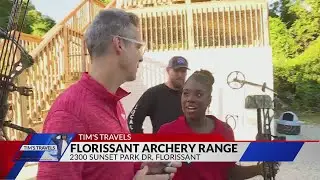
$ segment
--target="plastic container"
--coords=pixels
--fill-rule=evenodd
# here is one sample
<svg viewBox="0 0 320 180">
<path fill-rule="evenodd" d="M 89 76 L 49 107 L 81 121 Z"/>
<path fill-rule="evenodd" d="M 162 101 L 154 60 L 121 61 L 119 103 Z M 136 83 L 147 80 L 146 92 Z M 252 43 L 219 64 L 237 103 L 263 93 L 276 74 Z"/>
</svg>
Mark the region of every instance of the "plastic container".
<svg viewBox="0 0 320 180">
<path fill-rule="evenodd" d="M 299 140 L 301 136 L 301 125 L 304 124 L 300 121 L 295 113 L 289 111 L 287 112 L 282 113 L 279 119 L 280 120 L 276 120 L 276 136 L 285 136 L 286 138 L 286 140 Z"/>
</svg>

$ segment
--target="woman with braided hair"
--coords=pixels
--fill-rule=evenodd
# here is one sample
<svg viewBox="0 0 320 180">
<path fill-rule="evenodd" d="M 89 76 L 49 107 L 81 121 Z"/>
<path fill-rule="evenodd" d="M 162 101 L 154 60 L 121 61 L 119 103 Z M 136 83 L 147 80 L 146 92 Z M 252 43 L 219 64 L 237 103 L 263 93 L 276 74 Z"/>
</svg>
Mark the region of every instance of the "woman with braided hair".
<svg viewBox="0 0 320 180">
<path fill-rule="evenodd" d="M 182 108 L 184 115 L 172 122 L 163 125 L 158 132 L 159 134 L 194 133 L 218 134 L 224 137 L 225 140 L 230 141 L 234 141 L 234 133 L 230 126 L 212 115 L 206 115 L 206 111 L 211 101 L 211 94 L 215 80 L 212 74 L 206 70 L 201 70 L 195 72 L 189 77 L 184 86 L 181 99 Z M 235 179 L 239 180 L 248 179 L 263 174 L 263 168 L 262 164 L 250 166 L 240 166 L 233 162 L 195 162 L 183 164 L 181 168 L 179 168 L 173 179 L 176 180 L 183 180 L 187 179 L 194 180 L 222 180 Z M 278 170 L 274 168 L 275 172 Z"/>
</svg>

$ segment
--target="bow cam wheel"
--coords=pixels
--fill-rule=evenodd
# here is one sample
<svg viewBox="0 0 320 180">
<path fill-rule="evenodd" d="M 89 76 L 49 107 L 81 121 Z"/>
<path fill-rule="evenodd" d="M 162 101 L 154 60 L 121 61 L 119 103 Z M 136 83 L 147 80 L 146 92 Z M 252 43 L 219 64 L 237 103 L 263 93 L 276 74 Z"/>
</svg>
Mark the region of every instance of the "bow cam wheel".
<svg viewBox="0 0 320 180">
<path fill-rule="evenodd" d="M 238 71 L 234 71 L 230 73 L 227 78 L 227 83 L 230 88 L 235 89 L 239 89 L 243 87 L 245 83 L 245 76 L 242 72 Z"/>
<path fill-rule="evenodd" d="M 226 124 L 228 124 L 234 131 L 236 129 L 238 117 L 237 115 L 232 115 L 228 114 L 228 116 L 227 114 L 225 118 Z M 229 122 L 232 120 L 232 123 Z"/>
</svg>

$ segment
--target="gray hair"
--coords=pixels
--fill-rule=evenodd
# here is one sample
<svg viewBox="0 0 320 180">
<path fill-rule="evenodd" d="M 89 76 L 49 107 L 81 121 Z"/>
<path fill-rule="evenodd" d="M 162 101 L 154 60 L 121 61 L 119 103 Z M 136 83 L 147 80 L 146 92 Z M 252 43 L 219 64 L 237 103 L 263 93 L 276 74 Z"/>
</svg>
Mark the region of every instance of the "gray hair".
<svg viewBox="0 0 320 180">
<path fill-rule="evenodd" d="M 100 11 L 86 31 L 84 36 L 85 36 L 86 45 L 89 53 L 91 57 L 98 57 L 106 55 L 108 46 L 109 46 L 113 37 L 111 36 L 121 36 L 129 38 L 135 38 L 131 27 L 138 27 L 139 23 L 139 18 L 135 14 L 126 12 L 124 10 L 118 9 L 112 8 L 114 9 L 108 9 Z"/>
</svg>

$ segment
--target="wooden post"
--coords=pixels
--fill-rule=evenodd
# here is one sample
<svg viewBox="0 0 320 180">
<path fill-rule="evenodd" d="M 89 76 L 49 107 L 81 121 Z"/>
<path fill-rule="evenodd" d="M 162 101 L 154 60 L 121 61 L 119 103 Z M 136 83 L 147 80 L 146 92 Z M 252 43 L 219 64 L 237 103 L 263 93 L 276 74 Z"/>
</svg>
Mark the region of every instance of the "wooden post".
<svg viewBox="0 0 320 180">
<path fill-rule="evenodd" d="M 263 23 L 263 27 L 264 27 L 263 31 L 264 39 L 264 46 L 269 46 L 270 44 L 269 24 L 269 18 L 268 3 L 264 3 L 263 8 L 262 6 L 263 16 L 263 22 L 260 23 Z"/>
<path fill-rule="evenodd" d="M 12 110 L 11 112 L 9 109 L 6 115 L 6 119 L 11 120 L 12 120 L 12 123 L 21 126 L 26 126 L 27 123 L 28 125 L 27 106 L 27 97 L 21 96 L 19 93 L 15 92 L 9 92 L 8 97 L 8 104 L 11 100 Z M 24 140 L 26 136 L 21 132 L 10 128 L 5 128 L 9 139 L 16 138 L 16 140 Z M 26 86 L 26 73 L 25 71 L 16 78 L 16 85 L 19 86 Z M 21 54 L 20 50 L 17 50 L 15 55 L 11 54 L 8 60 L 12 61 L 12 58 L 14 58 L 14 62 L 16 62 L 21 58 Z M 8 52 L 8 54 L 11 53 L 17 48 L 16 45 L 13 45 L 13 50 L 12 52 Z M 9 42 L 9 46 L 7 47 L 10 47 L 12 42 Z M 15 93 L 16 94 L 11 94 L 11 93 Z M 12 113 L 11 115 L 9 114 Z"/>
<path fill-rule="evenodd" d="M 193 29 L 194 31 L 193 18 L 193 14 L 192 9 L 191 0 L 186 0 L 185 3 L 186 3 L 187 19 L 187 33 L 188 39 L 187 37 L 188 41 L 188 49 L 193 49 L 194 47 L 194 34 Z"/>
<path fill-rule="evenodd" d="M 81 37 L 81 42 L 82 40 L 81 46 L 82 44 L 81 51 L 81 56 L 82 72 L 84 72 L 88 71 L 87 68 L 87 60 L 86 56 L 87 58 L 86 51 L 87 51 L 84 37 Z"/>
<path fill-rule="evenodd" d="M 12 105 L 16 106 L 16 115 L 17 116 L 11 117 L 16 119 L 12 119 L 14 124 L 25 127 L 31 127 L 29 126 L 31 122 L 28 121 L 28 114 L 27 116 L 28 108 L 27 110 L 28 103 L 27 99 L 28 100 L 26 96 L 23 96 L 18 93 L 17 93 L 15 98 L 16 102 L 12 102 L 15 103 Z M 16 85 L 19 86 L 26 86 L 27 75 L 26 71 L 24 71 L 17 77 L 16 81 Z M 16 132 L 17 137 L 15 137 L 19 140 L 23 140 L 26 138 L 26 134 L 23 133 L 19 131 L 15 130 Z M 21 58 L 21 54 L 20 51 L 17 51 L 17 52 L 14 58 L 15 58 L 15 62 L 17 62 L 17 60 Z"/>
<path fill-rule="evenodd" d="M 66 84 L 66 81 L 68 81 L 70 77 L 69 77 L 70 75 L 69 70 L 70 72 L 69 65 L 69 48 L 68 29 L 65 25 L 65 27 L 63 27 L 63 43 L 64 41 L 63 50 L 63 63 L 62 61 L 64 68 L 63 66 L 63 70 L 64 78 L 63 79 Z"/>
<path fill-rule="evenodd" d="M 27 108 L 28 104 L 28 100 L 26 96 L 23 96 L 19 94 L 18 96 L 17 94 L 17 100 L 16 105 L 17 109 L 16 110 L 17 114 L 17 118 L 13 123 L 23 127 L 31 127 L 29 126 L 33 123 L 29 121 L 28 118 L 27 112 L 28 112 Z M 22 72 L 17 78 L 17 85 L 20 86 L 26 86 L 26 72 Z M 26 138 L 27 134 L 23 133 L 19 131 L 17 138 L 19 140 L 23 140 Z"/>
<path fill-rule="evenodd" d="M 116 8 L 121 8 L 124 3 L 124 1 L 122 0 L 116 0 Z"/>
<path fill-rule="evenodd" d="M 88 4 L 89 2 L 89 25 L 92 21 L 94 16 L 94 10 L 93 6 L 94 4 L 92 0 L 89 0 Z"/>
</svg>

